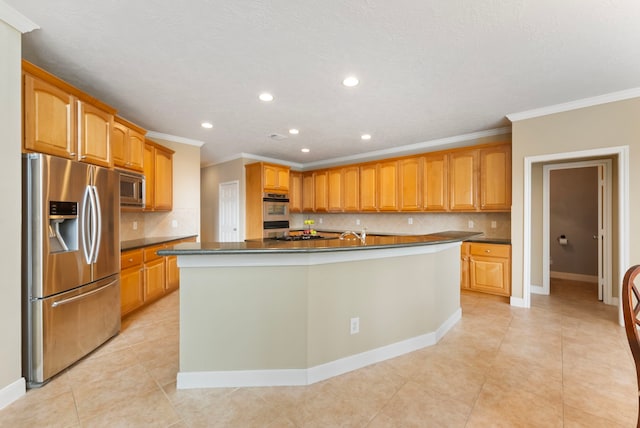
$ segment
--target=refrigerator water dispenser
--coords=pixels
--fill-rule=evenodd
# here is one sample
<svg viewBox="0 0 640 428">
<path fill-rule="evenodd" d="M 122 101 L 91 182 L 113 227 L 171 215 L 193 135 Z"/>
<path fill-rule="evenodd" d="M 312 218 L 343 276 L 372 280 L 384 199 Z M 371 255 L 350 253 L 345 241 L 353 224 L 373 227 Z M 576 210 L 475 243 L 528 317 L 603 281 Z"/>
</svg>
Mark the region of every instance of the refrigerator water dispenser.
<svg viewBox="0 0 640 428">
<path fill-rule="evenodd" d="M 49 201 L 49 247 L 51 253 L 74 251 L 78 251 L 78 202 Z"/>
</svg>

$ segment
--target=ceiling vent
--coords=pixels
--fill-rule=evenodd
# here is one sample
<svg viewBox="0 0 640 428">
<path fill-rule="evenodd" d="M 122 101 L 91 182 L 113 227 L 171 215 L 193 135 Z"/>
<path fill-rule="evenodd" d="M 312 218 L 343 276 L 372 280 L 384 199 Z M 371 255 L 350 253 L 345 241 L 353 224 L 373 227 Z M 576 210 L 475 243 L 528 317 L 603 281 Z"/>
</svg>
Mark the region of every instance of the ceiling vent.
<svg viewBox="0 0 640 428">
<path fill-rule="evenodd" d="M 281 141 L 286 139 L 287 137 L 287 136 L 275 133 L 273 133 L 269 135 L 269 139 L 276 141 Z"/>
</svg>

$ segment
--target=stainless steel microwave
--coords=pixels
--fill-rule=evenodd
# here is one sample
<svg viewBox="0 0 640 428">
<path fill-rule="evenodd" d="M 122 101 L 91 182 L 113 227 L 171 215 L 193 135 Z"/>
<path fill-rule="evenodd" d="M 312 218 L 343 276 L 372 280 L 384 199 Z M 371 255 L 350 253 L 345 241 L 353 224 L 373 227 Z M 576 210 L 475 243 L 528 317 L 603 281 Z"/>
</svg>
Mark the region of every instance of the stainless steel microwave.
<svg viewBox="0 0 640 428">
<path fill-rule="evenodd" d="M 120 176 L 120 203 L 121 207 L 144 208 L 145 204 L 145 179 L 144 175 L 128 171 L 119 170 Z"/>
</svg>

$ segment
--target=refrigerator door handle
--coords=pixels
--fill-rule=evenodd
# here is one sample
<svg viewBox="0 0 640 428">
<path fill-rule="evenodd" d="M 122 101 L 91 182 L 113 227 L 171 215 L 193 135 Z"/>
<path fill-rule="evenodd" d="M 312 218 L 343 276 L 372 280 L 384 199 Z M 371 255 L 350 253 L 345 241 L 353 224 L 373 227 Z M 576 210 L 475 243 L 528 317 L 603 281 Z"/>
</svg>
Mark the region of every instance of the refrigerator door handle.
<svg viewBox="0 0 640 428">
<path fill-rule="evenodd" d="M 102 233 L 102 222 L 100 200 L 98 190 L 96 186 L 91 186 L 93 195 L 94 213 L 94 222 L 95 226 L 93 230 L 94 230 L 93 244 L 93 254 L 92 263 L 96 263 L 98 258 L 100 246 L 101 237 Z"/>
<path fill-rule="evenodd" d="M 72 297 L 54 302 L 51 306 L 53 308 L 70 303 L 77 300 L 85 298 L 89 296 L 97 293 L 111 286 L 118 281 L 117 279 L 112 281 L 107 284 L 89 292 Z"/>
<path fill-rule="evenodd" d="M 87 264 L 91 263 L 92 253 L 92 242 L 90 242 L 89 231 L 90 226 L 89 223 L 89 208 L 91 204 L 91 195 L 90 186 L 87 186 L 84 192 L 82 206 L 82 214 L 80 218 L 82 223 L 81 226 L 81 234 L 83 251 L 85 259 Z"/>
</svg>

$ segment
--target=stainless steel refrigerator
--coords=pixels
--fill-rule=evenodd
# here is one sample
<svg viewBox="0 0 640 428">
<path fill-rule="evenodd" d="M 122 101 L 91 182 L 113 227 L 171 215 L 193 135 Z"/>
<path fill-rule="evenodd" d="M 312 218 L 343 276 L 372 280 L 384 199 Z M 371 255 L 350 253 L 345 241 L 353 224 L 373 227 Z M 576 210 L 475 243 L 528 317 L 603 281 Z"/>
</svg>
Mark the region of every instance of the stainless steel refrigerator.
<svg viewBox="0 0 640 428">
<path fill-rule="evenodd" d="M 24 154 L 23 159 L 23 215 L 22 276 L 23 298 L 23 372 L 30 387 L 38 386 L 97 348 L 120 331 L 119 226 L 119 192 L 118 173 L 107 169 L 61 158 L 40 154 Z"/>
</svg>

